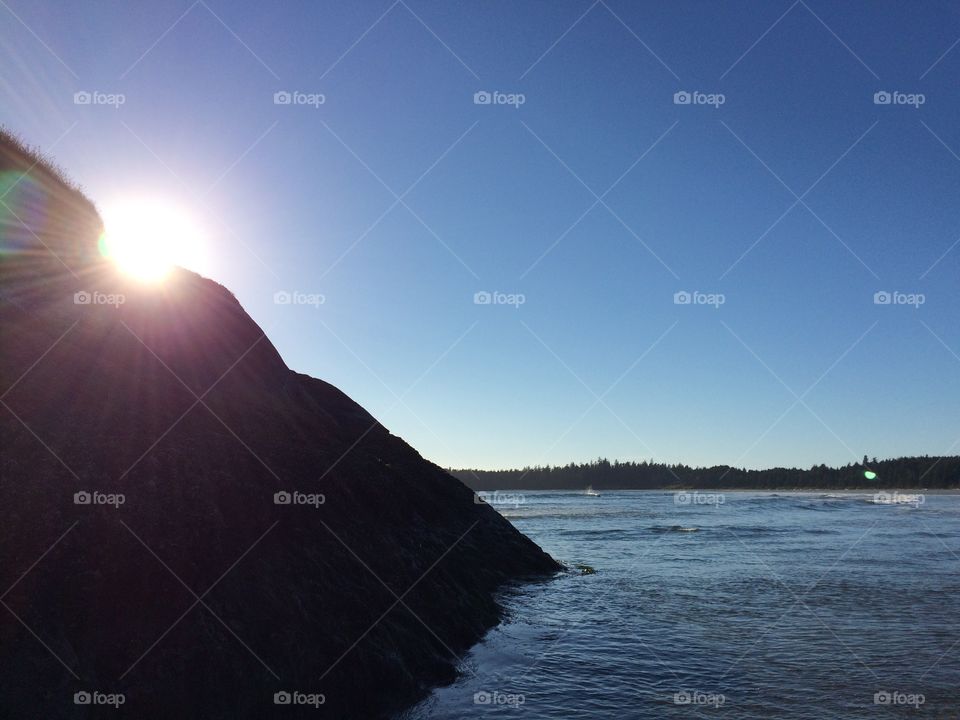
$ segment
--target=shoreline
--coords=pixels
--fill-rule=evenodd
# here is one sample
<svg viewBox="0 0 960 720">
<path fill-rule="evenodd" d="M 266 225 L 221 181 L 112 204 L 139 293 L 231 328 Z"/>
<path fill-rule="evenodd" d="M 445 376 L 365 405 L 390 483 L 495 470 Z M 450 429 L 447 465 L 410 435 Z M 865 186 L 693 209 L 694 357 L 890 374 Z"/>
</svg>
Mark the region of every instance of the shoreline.
<svg viewBox="0 0 960 720">
<path fill-rule="evenodd" d="M 752 488 L 734 487 L 714 488 L 692 487 L 667 487 L 663 488 L 595 488 L 601 496 L 605 493 L 625 492 L 674 493 L 680 492 L 729 493 L 748 493 L 757 494 L 780 493 L 813 494 L 833 493 L 838 494 L 874 494 L 880 492 L 897 492 L 905 494 L 942 495 L 960 495 L 960 488 L 909 488 L 899 487 L 827 488 Z M 565 488 L 543 488 L 531 489 L 502 487 L 496 488 L 473 489 L 475 493 L 525 493 L 529 494 L 561 492 L 584 495 L 583 489 Z"/>
</svg>

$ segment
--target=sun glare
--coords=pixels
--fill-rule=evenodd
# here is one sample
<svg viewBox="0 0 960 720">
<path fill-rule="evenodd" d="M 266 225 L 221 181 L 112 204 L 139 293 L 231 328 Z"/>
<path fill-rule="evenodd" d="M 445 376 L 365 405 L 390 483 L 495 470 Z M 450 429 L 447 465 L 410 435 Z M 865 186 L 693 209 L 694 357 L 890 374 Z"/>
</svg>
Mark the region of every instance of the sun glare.
<svg viewBox="0 0 960 720">
<path fill-rule="evenodd" d="M 101 253 L 116 264 L 122 272 L 143 282 L 154 283 L 162 281 L 177 265 L 197 271 L 204 244 L 203 232 L 187 213 L 177 206 L 160 200 L 135 199 L 115 202 L 103 210 L 104 232 L 100 244 Z"/>
</svg>

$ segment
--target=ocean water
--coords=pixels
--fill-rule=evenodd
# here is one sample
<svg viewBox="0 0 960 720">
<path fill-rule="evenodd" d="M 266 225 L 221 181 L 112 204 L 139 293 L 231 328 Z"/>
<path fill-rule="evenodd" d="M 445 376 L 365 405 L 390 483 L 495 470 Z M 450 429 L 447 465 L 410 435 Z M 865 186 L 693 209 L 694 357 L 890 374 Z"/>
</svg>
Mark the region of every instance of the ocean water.
<svg viewBox="0 0 960 720">
<path fill-rule="evenodd" d="M 734 493 L 603 492 L 599 498 L 576 492 L 522 492 L 491 497 L 495 507 L 522 531 L 573 570 L 554 579 L 507 590 L 501 595 L 509 617 L 461 660 L 461 679 L 440 689 L 403 717 L 407 720 L 449 720 L 478 717 L 553 718 L 769 718 L 805 720 L 816 718 L 960 718 L 960 495 L 927 495 L 910 504 L 878 504 L 872 495 L 849 493 Z M 577 564 L 596 571 L 583 575 Z"/>
</svg>

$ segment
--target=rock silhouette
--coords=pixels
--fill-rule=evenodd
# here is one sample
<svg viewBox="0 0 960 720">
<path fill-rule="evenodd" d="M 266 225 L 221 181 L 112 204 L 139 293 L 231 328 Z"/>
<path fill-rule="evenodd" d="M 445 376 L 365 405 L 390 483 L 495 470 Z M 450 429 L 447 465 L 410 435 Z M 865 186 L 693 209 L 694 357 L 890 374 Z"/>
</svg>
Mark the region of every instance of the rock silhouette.
<svg viewBox="0 0 960 720">
<path fill-rule="evenodd" d="M 457 659 L 502 617 L 494 593 L 511 580 L 548 575 L 560 566 L 460 482 L 425 459 L 334 386 L 291 370 L 227 288 L 182 269 L 160 287 L 136 286 L 115 273 L 96 252 L 100 222 L 94 206 L 51 165 L 5 134 L 0 139 L 0 230 L 4 255 L 0 267 L 0 393 L 0 509 L 0 718 L 102 718 L 104 698 L 123 693 L 117 717 L 158 718 L 384 717 L 455 677 Z"/>
</svg>

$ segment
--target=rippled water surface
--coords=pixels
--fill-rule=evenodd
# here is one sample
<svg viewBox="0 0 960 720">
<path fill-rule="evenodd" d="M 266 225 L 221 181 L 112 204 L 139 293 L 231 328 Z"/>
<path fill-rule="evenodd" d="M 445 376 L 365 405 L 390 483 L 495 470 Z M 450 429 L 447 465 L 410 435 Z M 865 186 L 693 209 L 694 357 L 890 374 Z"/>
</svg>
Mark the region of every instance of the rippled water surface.
<svg viewBox="0 0 960 720">
<path fill-rule="evenodd" d="M 609 492 L 595 498 L 575 493 L 525 492 L 517 505 L 494 505 L 517 526 L 561 562 L 595 568 L 595 574 L 572 573 L 503 593 L 510 617 L 462 660 L 460 681 L 439 690 L 405 717 L 409 720 L 441 720 L 492 716 L 536 718 L 662 718 L 697 717 L 811 719 L 815 718 L 960 717 L 960 495 L 926 495 L 921 505 L 879 505 L 869 495 L 813 493 L 725 493 L 718 498 L 660 492 Z"/>
</svg>

